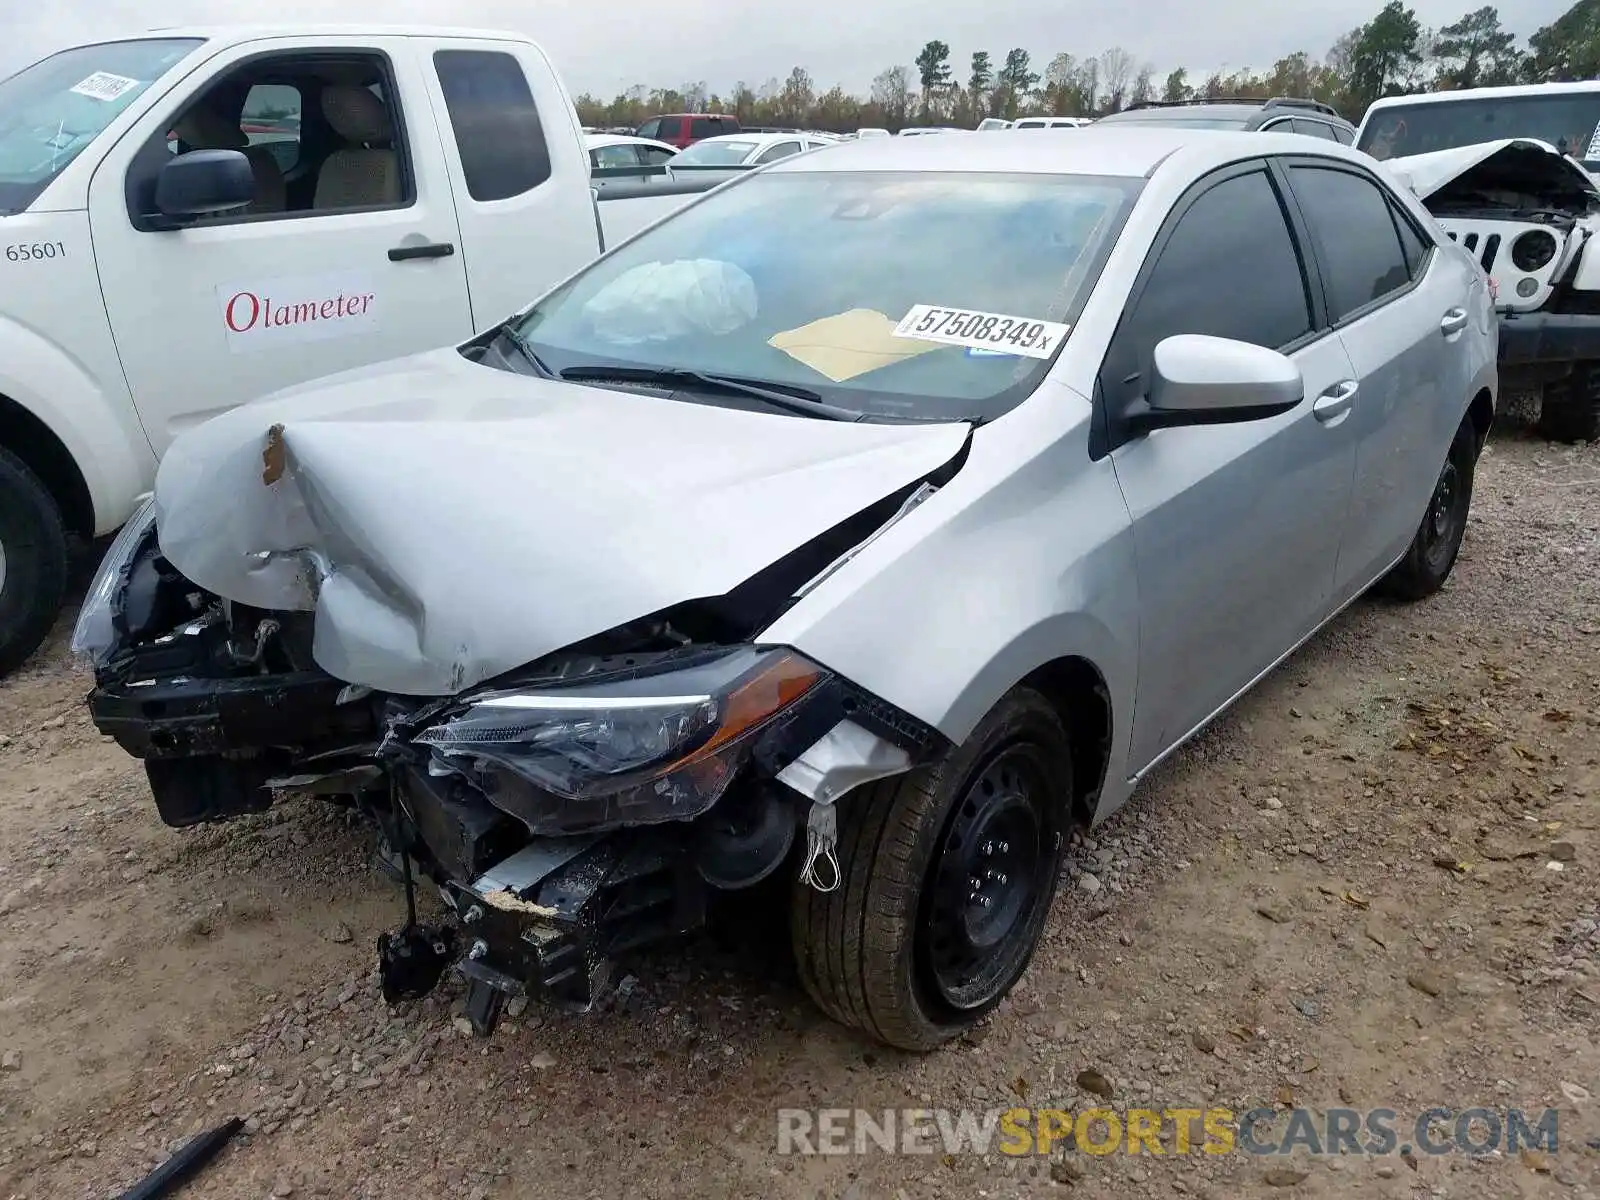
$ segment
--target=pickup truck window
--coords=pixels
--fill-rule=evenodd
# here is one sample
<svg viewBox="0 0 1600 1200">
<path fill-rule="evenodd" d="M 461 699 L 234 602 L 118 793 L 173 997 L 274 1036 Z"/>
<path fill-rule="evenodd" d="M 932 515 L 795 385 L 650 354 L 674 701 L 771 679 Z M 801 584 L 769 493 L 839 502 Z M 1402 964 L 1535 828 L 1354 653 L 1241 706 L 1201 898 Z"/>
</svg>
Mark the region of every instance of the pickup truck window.
<svg viewBox="0 0 1600 1200">
<path fill-rule="evenodd" d="M 1141 184 L 1128 178 L 960 173 L 837 173 L 784 171 L 780 166 L 710 194 L 605 256 L 537 304 L 514 331 L 551 371 L 605 368 L 689 371 L 754 380 L 817 394 L 832 406 L 883 419 L 988 419 L 1021 402 L 1039 384 L 1093 286 Z"/>
<path fill-rule="evenodd" d="M 438 50 L 433 57 L 455 138 L 469 195 L 478 202 L 496 201 L 523 194 L 551 178 L 552 168 L 544 131 L 525 73 L 516 58 L 508 53 L 470 50 Z"/>
<path fill-rule="evenodd" d="M 102 130 L 157 79 L 203 43 L 201 39 L 140 39 L 78 47 L 50 56 L 0 82 L 0 214 L 24 211 Z"/>
<path fill-rule="evenodd" d="M 415 196 L 405 135 L 387 58 L 374 51 L 306 51 L 257 56 L 208 81 L 200 92 L 179 101 L 162 132 L 153 138 L 129 167 L 127 189 L 132 224 L 142 231 L 160 230 L 160 222 L 151 222 L 156 176 L 174 154 L 203 149 L 238 149 L 249 161 L 256 183 L 255 198 L 248 208 L 203 219 L 209 225 L 408 207 Z"/>
</svg>

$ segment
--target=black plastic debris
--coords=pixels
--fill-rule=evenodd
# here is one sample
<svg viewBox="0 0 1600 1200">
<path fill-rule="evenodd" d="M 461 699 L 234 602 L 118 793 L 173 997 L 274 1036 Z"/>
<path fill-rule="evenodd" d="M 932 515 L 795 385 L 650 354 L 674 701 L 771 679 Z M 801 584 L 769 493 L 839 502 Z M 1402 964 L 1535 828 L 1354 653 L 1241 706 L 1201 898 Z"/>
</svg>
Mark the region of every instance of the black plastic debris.
<svg viewBox="0 0 1600 1200">
<path fill-rule="evenodd" d="M 141 1181 L 122 1194 L 119 1200 L 151 1200 L 170 1195 L 212 1160 L 243 1126 L 243 1119 L 236 1117 L 210 1130 L 196 1135 Z"/>
</svg>

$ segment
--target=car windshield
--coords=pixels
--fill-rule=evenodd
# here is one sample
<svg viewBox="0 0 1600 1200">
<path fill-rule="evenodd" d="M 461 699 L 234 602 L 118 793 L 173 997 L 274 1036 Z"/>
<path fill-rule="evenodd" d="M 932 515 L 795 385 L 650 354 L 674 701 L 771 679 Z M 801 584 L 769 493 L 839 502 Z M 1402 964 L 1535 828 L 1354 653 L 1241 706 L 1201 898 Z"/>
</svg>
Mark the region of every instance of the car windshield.
<svg viewBox="0 0 1600 1200">
<path fill-rule="evenodd" d="M 844 173 L 781 171 L 756 174 L 710 194 L 597 261 L 536 305 L 513 328 L 519 339 L 554 373 L 610 367 L 719 375 L 797 390 L 870 420 L 988 420 L 1020 402 L 1041 380 L 1068 327 L 1076 320 L 1142 183 L 1122 177 L 941 173 Z"/>
<path fill-rule="evenodd" d="M 1456 100 L 1393 106 L 1375 110 L 1363 126 L 1356 147 L 1379 159 L 1409 156 L 1511 138 L 1529 138 L 1547 142 L 1563 153 L 1583 160 L 1600 155 L 1600 90 L 1581 92 L 1559 92 L 1527 96 Z"/>
<path fill-rule="evenodd" d="M 696 143 L 677 154 L 672 161 L 673 166 L 691 165 L 716 166 L 741 164 L 759 144 L 748 140 L 708 140 Z"/>
<path fill-rule="evenodd" d="M 76 47 L 45 58 L 0 82 L 0 214 L 24 211 L 100 132 L 151 84 L 202 43 L 200 39 L 142 39 Z"/>
</svg>

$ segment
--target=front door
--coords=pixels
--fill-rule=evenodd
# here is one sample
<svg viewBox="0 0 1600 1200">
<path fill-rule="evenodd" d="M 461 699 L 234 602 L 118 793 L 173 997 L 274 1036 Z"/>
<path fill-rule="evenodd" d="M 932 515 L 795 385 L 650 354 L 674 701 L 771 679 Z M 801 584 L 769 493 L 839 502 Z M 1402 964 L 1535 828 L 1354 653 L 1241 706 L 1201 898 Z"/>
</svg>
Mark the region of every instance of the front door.
<svg viewBox="0 0 1600 1200">
<path fill-rule="evenodd" d="M 452 343 L 471 335 L 471 317 L 455 212 L 426 88 L 402 39 L 285 39 L 248 43 L 204 64 L 113 148 L 92 179 L 89 206 L 102 289 L 119 356 L 147 434 L 158 455 L 182 429 L 259 395 L 342 370 Z M 196 149 L 242 149 L 257 173 L 257 205 L 172 230 L 150 219 L 155 176 L 171 154 Z M 244 112 L 264 94 L 298 103 L 299 121 L 274 116 L 274 145 L 258 144 L 262 114 Z"/>
<path fill-rule="evenodd" d="M 1355 456 L 1347 401 L 1354 371 L 1338 337 L 1326 329 L 1309 284 L 1307 262 L 1271 174 L 1260 162 L 1213 175 L 1185 199 L 1164 233 L 1108 352 L 1100 383 L 1110 404 L 1145 393 L 1151 352 L 1164 337 L 1187 333 L 1227 337 L 1284 351 L 1299 366 L 1306 386 L 1303 402 L 1287 414 L 1231 424 L 1158 430 L 1113 449 L 1112 458 L 1133 522 L 1139 586 L 1139 669 L 1130 762 L 1142 770 L 1244 688 L 1326 618 L 1350 494 Z"/>
</svg>

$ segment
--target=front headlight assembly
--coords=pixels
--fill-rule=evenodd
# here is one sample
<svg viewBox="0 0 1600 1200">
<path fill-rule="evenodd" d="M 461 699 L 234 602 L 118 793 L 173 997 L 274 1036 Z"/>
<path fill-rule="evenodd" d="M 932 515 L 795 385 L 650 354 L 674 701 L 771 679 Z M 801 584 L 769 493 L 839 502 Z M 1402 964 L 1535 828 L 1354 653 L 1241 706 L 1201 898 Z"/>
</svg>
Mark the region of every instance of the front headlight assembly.
<svg viewBox="0 0 1600 1200">
<path fill-rule="evenodd" d="M 153 534 L 156 521 L 155 503 L 153 497 L 146 501 L 124 525 L 114 538 L 91 583 L 80 611 L 71 642 L 71 651 L 93 667 L 102 666 L 121 639 L 117 618 L 121 595 L 128 583 L 130 570 L 147 537 Z"/>
<path fill-rule="evenodd" d="M 455 717 L 421 731 L 413 740 L 433 752 L 433 771 L 464 774 L 495 804 L 541 836 L 692 819 L 716 803 L 747 759 L 758 733 L 829 677 L 826 671 L 793 651 L 742 646 L 710 653 L 678 668 L 648 674 L 630 673 L 582 684 L 490 692 L 473 697 Z"/>
</svg>

